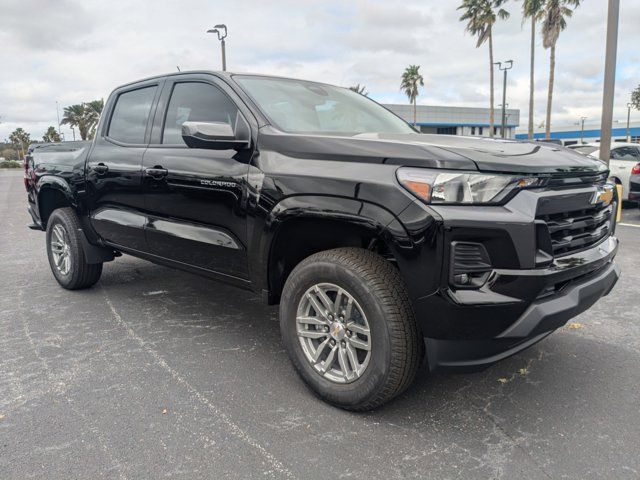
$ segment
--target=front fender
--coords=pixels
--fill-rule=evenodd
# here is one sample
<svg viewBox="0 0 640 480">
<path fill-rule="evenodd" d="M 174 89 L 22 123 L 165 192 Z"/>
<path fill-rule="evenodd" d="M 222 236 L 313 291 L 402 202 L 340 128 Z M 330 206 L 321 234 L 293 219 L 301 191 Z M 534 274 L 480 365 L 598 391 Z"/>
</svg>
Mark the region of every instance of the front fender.
<svg viewBox="0 0 640 480">
<path fill-rule="evenodd" d="M 416 209 L 410 208 L 415 204 L 409 198 L 407 208 L 413 212 L 408 218 L 414 223 L 409 229 L 390 211 L 379 205 L 361 200 L 330 196 L 308 195 L 288 197 L 275 205 L 265 218 L 264 230 L 253 235 L 255 248 L 250 249 L 255 255 L 251 262 L 255 267 L 252 273 L 252 278 L 262 291 L 269 291 L 268 267 L 272 247 L 280 229 L 289 221 L 295 219 L 307 219 L 330 220 L 358 227 L 370 233 L 374 237 L 382 240 L 392 253 L 407 284 L 410 296 L 417 298 L 431 293 L 431 283 L 425 275 L 425 266 L 429 275 L 437 279 L 440 270 L 433 265 L 424 265 L 424 254 L 427 249 L 430 256 L 434 256 L 435 246 L 425 241 L 425 234 L 433 237 L 433 233 L 417 228 L 415 222 L 431 225 L 430 218 L 416 219 Z M 429 289 L 422 288 L 429 284 Z"/>
</svg>

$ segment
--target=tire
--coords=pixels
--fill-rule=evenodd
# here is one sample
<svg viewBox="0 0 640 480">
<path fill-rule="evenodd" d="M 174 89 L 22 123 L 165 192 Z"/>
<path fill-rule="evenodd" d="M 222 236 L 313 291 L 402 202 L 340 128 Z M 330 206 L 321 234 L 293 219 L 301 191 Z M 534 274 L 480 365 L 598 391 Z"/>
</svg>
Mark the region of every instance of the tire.
<svg viewBox="0 0 640 480">
<path fill-rule="evenodd" d="M 48 221 L 46 234 L 47 252 L 49 262 L 53 275 L 62 287 L 69 290 L 76 290 L 90 287 L 98 281 L 102 272 L 102 263 L 89 264 L 86 260 L 81 237 L 82 233 L 78 217 L 72 208 L 61 208 L 53 211 Z M 60 262 L 62 256 L 64 260 Z"/>
<path fill-rule="evenodd" d="M 400 394 L 411 384 L 420 366 L 424 350 L 422 335 L 414 317 L 405 286 L 398 271 L 392 264 L 373 252 L 357 248 L 340 248 L 313 254 L 296 266 L 286 281 L 280 303 L 280 325 L 284 346 L 296 370 L 308 386 L 321 398 L 329 403 L 348 410 L 363 411 L 374 409 Z M 336 303 L 339 290 L 345 291 L 341 294 L 341 305 L 348 304 L 344 296 L 352 298 L 352 308 L 348 318 L 331 322 L 330 316 L 334 321 L 340 312 L 346 313 L 346 309 L 336 308 L 325 317 L 317 313 L 327 305 L 327 301 Z M 351 349 L 358 354 L 354 357 L 342 358 L 339 352 Z M 325 303 L 318 310 L 313 305 L 313 297 L 317 301 L 324 299 Z M 358 350 L 358 345 L 369 342 L 369 350 Z M 361 335 L 355 331 L 366 331 L 364 325 L 368 325 L 369 335 Z M 336 347 L 338 360 L 329 356 Z M 325 326 L 316 320 L 329 322 L 329 334 Z M 341 335 L 347 335 L 353 345 L 343 341 L 346 337 Z M 308 339 L 307 335 L 321 337 L 317 339 Z M 333 359 L 333 368 L 326 370 Z M 323 360 L 313 362 L 320 355 Z M 321 343 L 330 342 L 321 349 Z M 353 367 L 362 360 L 360 367 Z M 345 361 L 348 368 L 342 368 Z M 313 321 L 316 325 L 306 323 Z"/>
</svg>

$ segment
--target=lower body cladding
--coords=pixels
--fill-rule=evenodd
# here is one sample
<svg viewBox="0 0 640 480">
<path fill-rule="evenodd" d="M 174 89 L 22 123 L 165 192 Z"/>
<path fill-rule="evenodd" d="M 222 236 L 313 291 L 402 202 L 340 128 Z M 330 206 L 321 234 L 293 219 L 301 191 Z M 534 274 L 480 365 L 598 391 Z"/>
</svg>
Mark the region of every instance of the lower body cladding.
<svg viewBox="0 0 640 480">
<path fill-rule="evenodd" d="M 620 270 L 613 260 L 617 251 L 619 241 L 614 237 L 616 200 L 601 200 L 596 186 L 573 190 L 523 191 L 503 207 L 430 206 L 443 220 L 444 247 L 441 286 L 437 293 L 413 300 L 414 310 L 423 330 L 429 368 L 433 370 L 474 371 L 481 370 L 538 342 L 572 318 L 588 309 L 603 296 L 607 295 L 618 281 Z"/>
</svg>

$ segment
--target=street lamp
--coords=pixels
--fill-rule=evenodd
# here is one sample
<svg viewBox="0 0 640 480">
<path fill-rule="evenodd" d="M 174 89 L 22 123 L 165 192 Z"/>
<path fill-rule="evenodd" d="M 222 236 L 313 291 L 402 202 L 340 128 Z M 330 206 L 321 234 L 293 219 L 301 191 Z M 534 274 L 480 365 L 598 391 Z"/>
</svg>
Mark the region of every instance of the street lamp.
<svg viewBox="0 0 640 480">
<path fill-rule="evenodd" d="M 580 143 L 583 144 L 584 142 L 583 138 L 584 136 L 584 124 L 587 117 L 581 116 L 583 117 L 580 117 L 581 130 Z"/>
<path fill-rule="evenodd" d="M 57 100 L 56 102 L 56 109 L 58 125 L 58 133 L 60 136 L 61 132 L 61 127 L 59 111 L 59 105 Z"/>
<path fill-rule="evenodd" d="M 627 123 L 626 132 L 627 142 L 630 142 L 630 114 L 632 105 L 631 103 L 627 103 L 627 110 L 628 108 L 627 117 Z"/>
<path fill-rule="evenodd" d="M 218 24 L 212 29 L 207 30 L 207 33 L 216 33 L 219 41 L 221 42 L 222 62 L 222 70 L 226 72 L 226 60 L 225 43 L 225 39 L 227 35 L 227 29 L 226 25 L 222 24 Z"/>
<path fill-rule="evenodd" d="M 498 65 L 499 70 L 504 72 L 503 79 L 503 95 L 502 106 L 501 129 L 501 138 L 505 139 L 506 133 L 506 97 L 507 75 L 507 71 L 513 67 L 513 60 L 509 60 L 504 62 L 504 67 L 502 62 L 496 62 L 493 64 Z"/>
</svg>

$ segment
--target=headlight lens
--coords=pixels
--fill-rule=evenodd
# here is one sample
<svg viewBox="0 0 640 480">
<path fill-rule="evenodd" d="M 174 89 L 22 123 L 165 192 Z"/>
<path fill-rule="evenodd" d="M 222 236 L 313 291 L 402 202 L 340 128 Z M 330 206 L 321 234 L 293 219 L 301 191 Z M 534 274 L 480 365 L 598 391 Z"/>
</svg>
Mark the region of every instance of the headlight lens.
<svg viewBox="0 0 640 480">
<path fill-rule="evenodd" d="M 403 167 L 397 170 L 398 181 L 408 190 L 419 198 L 428 203 L 447 204 L 500 204 L 517 190 L 539 186 L 543 184 L 543 179 L 532 177 L 528 177 L 509 175 L 447 171 L 449 172 L 436 171 L 427 169 Z"/>
</svg>

